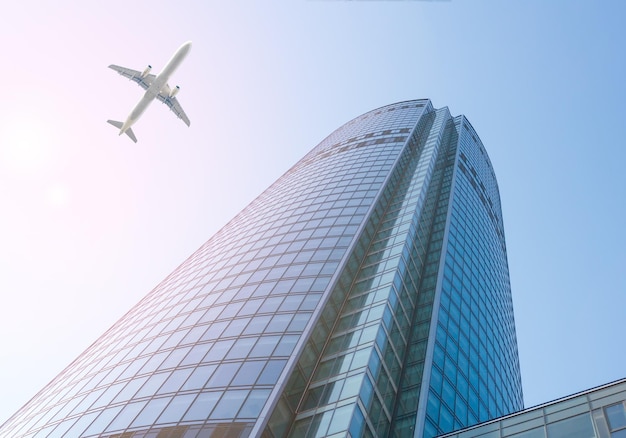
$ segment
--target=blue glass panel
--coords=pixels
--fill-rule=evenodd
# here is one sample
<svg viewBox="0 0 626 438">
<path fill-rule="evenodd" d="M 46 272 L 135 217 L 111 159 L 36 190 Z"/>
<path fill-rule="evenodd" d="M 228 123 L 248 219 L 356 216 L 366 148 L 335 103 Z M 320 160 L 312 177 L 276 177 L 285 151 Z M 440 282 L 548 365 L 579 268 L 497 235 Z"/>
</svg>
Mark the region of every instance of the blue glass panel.
<svg viewBox="0 0 626 438">
<path fill-rule="evenodd" d="M 186 421 L 203 421 L 207 419 L 218 401 L 222 394 L 221 392 L 210 392 L 208 393 L 200 393 L 183 418 Z"/>
<path fill-rule="evenodd" d="M 619 429 L 625 427 L 626 427 L 626 412 L 624 407 L 624 403 L 621 403 L 606 407 L 604 407 L 607 419 L 609 423 L 611 430 Z"/>
<path fill-rule="evenodd" d="M 161 373 L 152 375 L 137 393 L 135 397 L 141 397 L 150 395 L 154 395 L 164 382 L 167 380 L 171 373 L 166 371 L 165 373 Z"/>
<path fill-rule="evenodd" d="M 268 384 L 274 384 L 277 380 L 284 368 L 286 361 L 282 360 L 270 360 L 267 364 L 257 382 L 257 384 L 261 385 Z"/>
<path fill-rule="evenodd" d="M 250 353 L 250 357 L 266 357 L 271 356 L 278 343 L 280 339 L 280 336 L 267 336 L 259 339 L 257 343 Z"/>
<path fill-rule="evenodd" d="M 270 394 L 270 390 L 255 390 L 251 391 L 246 401 L 243 405 L 238 415 L 238 418 L 249 418 L 253 419 L 257 418 L 266 401 Z"/>
<path fill-rule="evenodd" d="M 147 401 L 141 401 L 125 405 L 121 412 L 117 416 L 106 429 L 105 432 L 110 432 L 127 428 L 147 403 Z"/>
<path fill-rule="evenodd" d="M 300 336 L 292 335 L 284 335 L 273 353 L 274 356 L 289 356 L 292 352 Z"/>
<path fill-rule="evenodd" d="M 194 370 L 188 368 L 174 371 L 157 392 L 157 394 L 161 394 L 178 391 L 185 382 L 192 372 Z"/>
<path fill-rule="evenodd" d="M 336 409 L 333 416 L 328 429 L 327 434 L 330 435 L 347 430 L 351 419 L 354 406 L 350 404 Z"/>
<path fill-rule="evenodd" d="M 135 419 L 131 425 L 131 427 L 148 426 L 155 422 L 170 401 L 172 397 L 162 398 L 154 399 L 150 400 L 141 412 Z"/>
<path fill-rule="evenodd" d="M 358 437 L 362 436 L 363 429 L 365 425 L 365 419 L 363 414 L 359 406 L 357 405 L 354 412 L 351 424 L 349 430 L 351 437 Z"/>
<path fill-rule="evenodd" d="M 247 361 L 249 362 L 244 362 L 235 377 L 231 383 L 231 385 L 235 386 L 246 385 L 251 385 L 255 383 L 261 372 L 266 365 L 266 361 Z"/>
<path fill-rule="evenodd" d="M 547 430 L 548 438 L 594 438 L 595 436 L 594 428 L 592 422 L 590 413 L 585 413 L 553 423 L 547 425 Z"/>
<path fill-rule="evenodd" d="M 80 436 L 96 417 L 101 412 L 94 412 L 81 416 L 78 420 L 73 426 L 73 427 L 66 432 L 66 436 L 70 437 L 73 436 Z"/>
<path fill-rule="evenodd" d="M 85 435 L 97 434 L 104 430 L 111 421 L 122 409 L 124 405 L 119 405 L 103 410 L 101 413 L 85 432 Z"/>
<path fill-rule="evenodd" d="M 204 366 L 200 366 L 195 369 L 187 380 L 182 387 L 181 390 L 190 390 L 203 388 L 205 384 L 208 380 L 214 371 L 217 367 L 217 365 L 206 365 Z"/>
<path fill-rule="evenodd" d="M 163 412 L 156 423 L 160 424 L 167 423 L 172 423 L 179 422 L 184 414 L 187 410 L 196 397 L 196 394 L 188 394 L 184 395 L 179 395 L 173 398 L 171 402 Z"/>
<path fill-rule="evenodd" d="M 227 390 L 209 417 L 212 419 L 218 419 L 233 418 L 241 407 L 249 392 L 248 390 Z"/>
<path fill-rule="evenodd" d="M 223 387 L 228 386 L 230 382 L 239 369 L 242 363 L 225 363 L 218 366 L 205 386 L 206 388 L 213 387 Z"/>
</svg>

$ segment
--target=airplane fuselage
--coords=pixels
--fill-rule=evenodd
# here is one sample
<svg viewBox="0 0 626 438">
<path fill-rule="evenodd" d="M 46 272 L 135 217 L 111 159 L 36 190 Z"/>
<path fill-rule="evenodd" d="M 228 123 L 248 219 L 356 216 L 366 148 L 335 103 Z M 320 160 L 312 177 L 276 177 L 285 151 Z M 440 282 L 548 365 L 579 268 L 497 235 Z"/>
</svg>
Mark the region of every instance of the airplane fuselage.
<svg viewBox="0 0 626 438">
<path fill-rule="evenodd" d="M 174 54 L 160 73 L 156 77 L 147 90 L 142 98 L 133 109 L 121 128 L 119 134 L 122 135 L 138 120 L 149 105 L 163 89 L 167 84 L 169 78 L 175 71 L 187 55 L 191 48 L 192 43 L 190 41 L 183 44 Z"/>
</svg>

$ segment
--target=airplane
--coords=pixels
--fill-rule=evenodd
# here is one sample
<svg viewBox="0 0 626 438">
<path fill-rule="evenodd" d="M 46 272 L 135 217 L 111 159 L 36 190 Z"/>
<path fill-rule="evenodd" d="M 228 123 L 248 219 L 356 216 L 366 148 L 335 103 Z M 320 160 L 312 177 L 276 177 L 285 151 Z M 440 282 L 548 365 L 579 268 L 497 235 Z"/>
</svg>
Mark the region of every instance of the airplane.
<svg viewBox="0 0 626 438">
<path fill-rule="evenodd" d="M 134 108 L 124 123 L 113 120 L 107 120 L 108 123 L 120 129 L 119 135 L 126 134 L 136 143 L 137 139 L 131 127 L 140 117 L 149 105 L 155 98 L 168 106 L 170 110 L 188 126 L 190 126 L 190 121 L 175 96 L 181 88 L 178 85 L 172 88 L 166 83 L 170 77 L 182 62 L 187 55 L 191 48 L 192 42 L 188 41 L 181 46 L 174 54 L 163 69 L 160 74 L 156 75 L 150 73 L 152 68 L 149 64 L 142 72 L 115 65 L 109 65 L 110 68 L 116 71 L 121 75 L 128 78 L 133 81 L 146 90 L 144 95 Z"/>
</svg>

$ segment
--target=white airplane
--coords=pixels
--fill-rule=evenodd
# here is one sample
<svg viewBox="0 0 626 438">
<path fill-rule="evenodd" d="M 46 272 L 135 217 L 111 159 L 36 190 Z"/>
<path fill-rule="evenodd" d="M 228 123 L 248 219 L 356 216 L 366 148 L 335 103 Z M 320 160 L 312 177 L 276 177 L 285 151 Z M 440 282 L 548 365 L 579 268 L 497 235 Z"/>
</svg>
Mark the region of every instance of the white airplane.
<svg viewBox="0 0 626 438">
<path fill-rule="evenodd" d="M 120 129 L 119 135 L 126 133 L 136 144 L 137 140 L 131 128 L 131 127 L 140 117 L 149 105 L 155 98 L 168 106 L 178 118 L 182 119 L 187 126 L 190 126 L 190 121 L 175 97 L 180 89 L 178 85 L 174 88 L 170 88 L 167 82 L 170 77 L 181 63 L 191 49 L 192 42 L 190 41 L 183 44 L 175 53 L 158 76 L 150 73 L 152 66 L 148 65 L 142 72 L 114 65 L 108 67 L 118 72 L 121 75 L 130 79 L 146 90 L 145 94 L 132 111 L 124 123 L 113 120 L 107 120 L 108 123 Z"/>
</svg>

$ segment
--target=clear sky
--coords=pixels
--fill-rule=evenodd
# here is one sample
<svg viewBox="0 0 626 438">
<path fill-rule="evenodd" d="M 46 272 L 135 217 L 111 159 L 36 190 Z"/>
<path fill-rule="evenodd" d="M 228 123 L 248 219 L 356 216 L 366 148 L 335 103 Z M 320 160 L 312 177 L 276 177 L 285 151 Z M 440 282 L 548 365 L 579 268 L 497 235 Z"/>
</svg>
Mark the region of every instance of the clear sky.
<svg viewBox="0 0 626 438">
<path fill-rule="evenodd" d="M 436 107 L 448 106 L 454 115 L 465 114 L 478 132 L 490 156 L 498 178 L 502 200 L 526 406 L 531 406 L 626 376 L 625 320 L 626 306 L 626 171 L 626 105 L 626 2 L 589 0 L 315 1 L 94 1 L 14 1 L 3 4 L 0 49 L 2 55 L 0 120 L 0 424 L 11 415 L 206 240 L 330 132 L 352 118 L 377 107 L 402 100 L 430 98 Z M 193 40 L 193 48 L 169 85 L 180 84 L 179 101 L 192 121 L 189 129 L 156 101 L 134 128 L 138 144 L 119 136 L 106 119 L 125 120 L 143 90 L 106 67 L 112 63 L 140 70 L 150 63 L 157 73 L 183 41 Z"/>
</svg>

